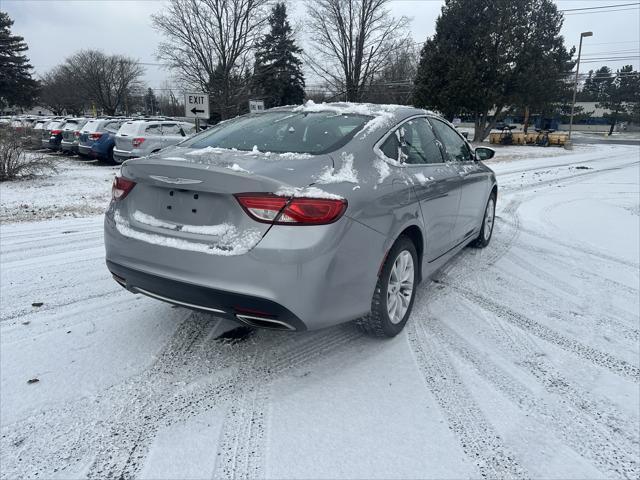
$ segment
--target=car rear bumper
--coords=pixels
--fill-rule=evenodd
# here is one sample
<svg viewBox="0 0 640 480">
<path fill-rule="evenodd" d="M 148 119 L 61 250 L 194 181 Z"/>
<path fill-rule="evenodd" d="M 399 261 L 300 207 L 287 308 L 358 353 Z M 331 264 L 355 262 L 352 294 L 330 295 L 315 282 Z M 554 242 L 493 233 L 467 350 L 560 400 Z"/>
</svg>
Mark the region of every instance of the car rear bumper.
<svg viewBox="0 0 640 480">
<path fill-rule="evenodd" d="M 356 319 L 369 312 L 381 260 L 384 256 L 385 237 L 346 217 L 330 225 L 307 227 L 273 227 L 252 250 L 244 254 L 225 256 L 190 251 L 149 243 L 123 236 L 117 228 L 113 218 L 114 208 L 112 204 L 105 218 L 105 238 L 106 258 L 110 271 L 122 279 L 126 288 L 169 302 L 207 311 L 248 323 L 236 315 L 255 311 L 255 317 L 285 322 L 296 330 L 317 329 Z M 266 321 L 258 326 L 268 326 Z"/>
<path fill-rule="evenodd" d="M 78 147 L 78 153 L 84 155 L 90 155 L 91 149 L 91 145 L 85 145 L 79 144 Z"/>
<path fill-rule="evenodd" d="M 55 140 L 48 139 L 44 139 L 43 138 L 42 143 L 43 148 L 47 148 L 56 151 L 60 149 L 60 142 L 54 139 Z"/>
<path fill-rule="evenodd" d="M 215 314 L 224 318 L 256 327 L 295 331 L 305 331 L 306 327 L 303 322 L 287 309 L 277 303 L 267 299 L 205 287 L 149 274 L 107 261 L 107 266 L 116 281 L 124 287 L 134 293 L 139 293 L 159 300 L 193 309 Z"/>
<path fill-rule="evenodd" d="M 78 152 L 78 145 L 73 142 L 69 142 L 64 140 L 62 140 L 60 144 L 61 151 Z"/>
<path fill-rule="evenodd" d="M 123 159 L 135 158 L 139 156 L 138 154 L 131 151 L 118 149 L 114 147 L 113 152 L 114 157 L 118 158 Z"/>
</svg>

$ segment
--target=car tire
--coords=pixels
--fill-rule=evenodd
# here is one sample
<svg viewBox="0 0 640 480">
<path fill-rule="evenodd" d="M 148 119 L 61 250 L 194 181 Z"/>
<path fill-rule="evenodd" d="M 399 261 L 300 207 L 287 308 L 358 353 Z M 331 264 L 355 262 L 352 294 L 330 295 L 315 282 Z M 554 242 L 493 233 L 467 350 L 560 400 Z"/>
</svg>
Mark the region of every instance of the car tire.
<svg viewBox="0 0 640 480">
<path fill-rule="evenodd" d="M 117 157 L 114 155 L 113 148 L 109 148 L 107 155 L 107 158 L 108 162 L 115 165 L 119 165 L 123 163 L 124 159 L 120 160 L 120 157 Z"/>
<path fill-rule="evenodd" d="M 483 216 L 482 224 L 478 236 L 471 244 L 472 247 L 479 248 L 485 248 L 490 242 L 495 222 L 495 212 L 496 194 L 492 193 L 487 203 Z"/>
<path fill-rule="evenodd" d="M 418 257 L 415 245 L 408 237 L 400 236 L 389 252 L 380 273 L 374 292 L 371 305 L 371 313 L 355 321 L 356 326 L 362 331 L 370 335 L 378 337 L 393 337 L 402 331 L 411 313 L 415 297 L 418 277 Z M 398 273 L 412 275 L 404 281 L 398 277 Z M 411 280 L 410 292 L 407 292 L 408 280 Z M 392 280 L 392 273 L 396 280 Z"/>
</svg>

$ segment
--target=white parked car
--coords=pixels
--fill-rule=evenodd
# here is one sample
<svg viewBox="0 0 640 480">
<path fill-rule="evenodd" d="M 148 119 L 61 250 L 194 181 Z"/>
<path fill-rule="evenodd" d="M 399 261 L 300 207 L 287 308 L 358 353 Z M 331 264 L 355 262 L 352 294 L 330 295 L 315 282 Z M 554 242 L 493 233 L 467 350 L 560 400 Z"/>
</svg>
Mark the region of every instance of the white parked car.
<svg viewBox="0 0 640 480">
<path fill-rule="evenodd" d="M 124 123 L 117 132 L 115 139 L 115 147 L 113 151 L 113 158 L 116 163 L 121 163 L 127 159 L 145 156 L 157 152 L 166 147 L 177 144 L 195 132 L 195 125 L 188 122 L 165 120 L 132 120 Z"/>
</svg>

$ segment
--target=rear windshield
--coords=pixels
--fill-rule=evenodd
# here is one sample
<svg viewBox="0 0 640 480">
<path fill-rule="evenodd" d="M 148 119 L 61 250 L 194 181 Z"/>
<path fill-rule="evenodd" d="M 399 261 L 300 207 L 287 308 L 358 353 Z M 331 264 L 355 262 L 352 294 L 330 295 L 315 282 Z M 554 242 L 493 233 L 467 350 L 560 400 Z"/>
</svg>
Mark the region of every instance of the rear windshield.
<svg viewBox="0 0 640 480">
<path fill-rule="evenodd" d="M 127 122 L 122 125 L 118 131 L 118 134 L 127 135 L 133 135 L 138 133 L 139 129 L 140 123 L 136 122 Z"/>
<path fill-rule="evenodd" d="M 76 119 L 71 119 L 69 120 L 68 120 L 61 125 L 61 128 L 66 130 L 74 128 L 78 125 L 80 121 Z"/>
<path fill-rule="evenodd" d="M 97 119 L 95 120 L 91 120 L 86 123 L 82 130 L 82 131 L 91 132 L 97 132 L 98 130 L 99 125 L 102 120 Z"/>
<path fill-rule="evenodd" d="M 292 112 L 288 111 L 246 115 L 223 123 L 196 136 L 180 144 L 180 146 L 192 148 L 216 147 L 249 151 L 256 147 L 261 151 L 283 153 L 287 152 L 317 154 L 327 153 L 343 146 L 373 117 L 362 115 L 340 114 L 332 112 Z"/>
<path fill-rule="evenodd" d="M 59 128 L 64 122 L 65 121 L 53 121 L 47 125 L 47 128 L 48 130 L 55 129 Z"/>
</svg>

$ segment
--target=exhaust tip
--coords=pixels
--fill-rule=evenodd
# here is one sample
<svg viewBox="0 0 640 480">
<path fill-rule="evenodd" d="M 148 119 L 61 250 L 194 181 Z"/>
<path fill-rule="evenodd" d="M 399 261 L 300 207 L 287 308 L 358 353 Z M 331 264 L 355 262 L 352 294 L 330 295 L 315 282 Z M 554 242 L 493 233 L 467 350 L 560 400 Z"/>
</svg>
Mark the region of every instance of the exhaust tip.
<svg viewBox="0 0 640 480">
<path fill-rule="evenodd" d="M 283 321 L 270 318 L 260 317 L 253 315 L 239 314 L 235 314 L 236 318 L 242 322 L 252 327 L 269 329 L 282 330 L 294 331 L 297 329 L 289 324 Z"/>
</svg>

